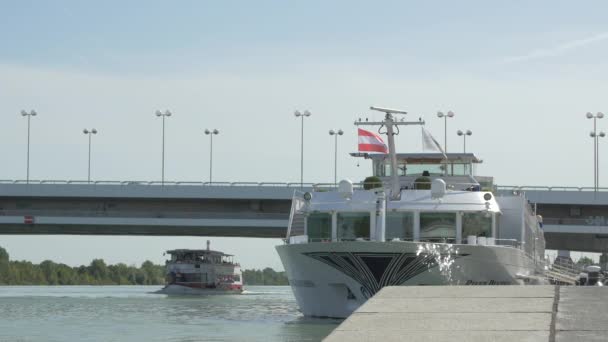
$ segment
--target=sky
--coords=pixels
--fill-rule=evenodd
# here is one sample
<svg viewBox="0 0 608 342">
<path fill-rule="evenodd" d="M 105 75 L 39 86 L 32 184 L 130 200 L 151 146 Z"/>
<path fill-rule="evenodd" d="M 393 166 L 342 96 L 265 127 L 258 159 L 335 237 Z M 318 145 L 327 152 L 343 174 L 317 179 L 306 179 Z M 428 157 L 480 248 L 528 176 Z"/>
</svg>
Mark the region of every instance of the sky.
<svg viewBox="0 0 608 342">
<path fill-rule="evenodd" d="M 24 179 L 26 170 L 26 120 L 19 115 L 21 109 L 38 111 L 31 123 L 31 179 L 87 179 L 87 138 L 81 130 L 95 128 L 100 132 L 92 140 L 92 180 L 161 180 L 161 122 L 153 112 L 168 109 L 174 114 L 166 122 L 165 179 L 180 181 L 207 181 L 209 176 L 209 137 L 202 134 L 205 128 L 221 131 L 214 139 L 213 181 L 300 181 L 300 120 L 292 116 L 295 110 L 309 110 L 313 115 L 304 121 L 304 182 L 333 182 L 334 145 L 328 129 L 344 129 L 338 143 L 338 177 L 360 180 L 371 173 L 370 164 L 347 156 L 356 149 L 356 129 L 352 122 L 360 118 L 380 119 L 367 109 L 372 105 L 408 110 L 407 120 L 425 119 L 427 129 L 443 144 L 444 121 L 436 117 L 436 112 L 452 110 L 456 116 L 447 122 L 447 151 L 456 152 L 463 148 L 457 129 L 473 131 L 466 148 L 484 160 L 477 174 L 493 176 L 498 185 L 593 186 L 592 121 L 585 118 L 585 112 L 607 111 L 605 99 L 608 92 L 608 24 L 605 19 L 608 3 L 600 1 L 512 1 L 498 4 L 484 1 L 435 2 L 393 1 L 179 1 L 106 1 L 99 3 L 76 1 L 0 1 L 0 145 L 3 153 L 0 179 Z M 137 264 L 147 259 L 161 263 L 164 249 L 202 247 L 207 238 L 159 237 L 0 236 L 0 243 L 14 258 L 38 262 L 49 259 L 77 266 L 99 257 L 113 263 Z M 280 240 L 212 238 L 214 247 L 237 255 L 245 267 L 282 267 L 273 247 Z M 409 127 L 397 139 L 398 152 L 421 152 L 420 128 Z M 601 173 L 608 165 L 600 143 L 600 186 L 608 181 Z M 598 121 L 598 129 L 608 131 L 608 118 Z"/>
</svg>

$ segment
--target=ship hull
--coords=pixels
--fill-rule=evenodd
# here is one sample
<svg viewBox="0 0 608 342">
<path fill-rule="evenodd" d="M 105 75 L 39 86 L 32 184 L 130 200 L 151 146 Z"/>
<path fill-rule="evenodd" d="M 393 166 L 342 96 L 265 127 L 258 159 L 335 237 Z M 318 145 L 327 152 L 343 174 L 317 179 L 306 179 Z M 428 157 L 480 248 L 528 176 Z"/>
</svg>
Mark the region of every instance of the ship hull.
<svg viewBox="0 0 608 342">
<path fill-rule="evenodd" d="M 198 286 L 174 284 L 170 284 L 155 292 L 155 294 L 161 294 L 181 296 L 190 295 L 206 296 L 207 295 L 223 295 L 240 294 L 244 291 L 241 285 L 237 286 L 221 288 L 210 288 Z"/>
<path fill-rule="evenodd" d="M 455 245 L 438 243 L 353 241 L 348 242 L 292 244 L 278 246 L 277 250 L 284 267 L 301 312 L 307 316 L 344 318 L 349 315 L 384 286 L 433 285 L 519 285 L 543 282 L 542 266 L 538 265 L 521 250 L 516 248 L 501 246 Z"/>
</svg>

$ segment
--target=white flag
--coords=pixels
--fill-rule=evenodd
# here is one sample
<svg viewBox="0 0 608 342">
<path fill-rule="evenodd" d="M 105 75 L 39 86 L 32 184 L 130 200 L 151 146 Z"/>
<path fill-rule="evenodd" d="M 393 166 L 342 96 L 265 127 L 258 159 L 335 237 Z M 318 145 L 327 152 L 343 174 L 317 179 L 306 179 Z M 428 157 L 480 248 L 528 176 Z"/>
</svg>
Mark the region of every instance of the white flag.
<svg viewBox="0 0 608 342">
<path fill-rule="evenodd" d="M 447 160 L 447 157 L 445 153 L 438 142 L 435 139 L 425 128 L 422 128 L 423 144 L 423 150 L 428 150 L 432 151 L 439 152 L 444 155 L 444 156 Z"/>
</svg>

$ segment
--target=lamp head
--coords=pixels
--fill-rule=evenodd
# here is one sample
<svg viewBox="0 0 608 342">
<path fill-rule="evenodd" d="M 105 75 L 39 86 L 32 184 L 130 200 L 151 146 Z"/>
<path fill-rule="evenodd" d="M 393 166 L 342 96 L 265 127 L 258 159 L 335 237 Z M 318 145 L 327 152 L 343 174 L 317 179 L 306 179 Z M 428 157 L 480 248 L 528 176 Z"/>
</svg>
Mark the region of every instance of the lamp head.
<svg viewBox="0 0 608 342">
<path fill-rule="evenodd" d="M 343 135 L 344 133 L 340 128 L 337 133 L 339 135 Z"/>
<path fill-rule="evenodd" d="M 206 129 L 205 129 L 204 133 L 207 135 L 208 135 L 212 132 L 210 130 Z"/>
<path fill-rule="evenodd" d="M 22 116 L 27 116 L 28 114 L 25 110 L 21 110 L 21 112 L 20 112 Z"/>
<path fill-rule="evenodd" d="M 587 118 L 589 119 L 593 118 L 593 114 L 591 112 L 587 112 L 586 115 Z"/>
<path fill-rule="evenodd" d="M 437 117 L 441 118 L 444 117 L 444 113 L 440 111 L 437 112 Z"/>
<path fill-rule="evenodd" d="M 591 136 L 592 138 L 596 136 L 594 132 L 590 132 L 589 136 L 590 134 L 590 138 Z"/>
<path fill-rule="evenodd" d="M 463 131 L 462 130 L 458 130 L 457 133 L 458 136 L 462 136 L 463 135 Z"/>
<path fill-rule="evenodd" d="M 84 134 L 88 134 L 90 132 L 86 129 L 84 129 L 83 132 Z"/>
<path fill-rule="evenodd" d="M 452 111 L 448 111 L 447 116 L 451 118 L 452 117 L 454 117 L 454 113 Z"/>
<path fill-rule="evenodd" d="M 332 129 L 330 130 L 329 131 L 329 135 L 334 135 L 337 133 Z"/>
<path fill-rule="evenodd" d="M 294 113 L 295 118 L 296 117 L 298 117 L 302 116 L 302 112 L 301 114 L 297 109 Z"/>
<path fill-rule="evenodd" d="M 599 136 L 603 138 L 603 137 L 607 136 L 606 135 L 603 131 L 599 133 Z"/>
<path fill-rule="evenodd" d="M 213 130 L 213 134 L 217 135 L 218 133 L 219 135 L 219 130 L 215 129 Z"/>
<path fill-rule="evenodd" d="M 158 109 L 155 113 L 155 115 L 159 117 L 162 116 L 162 112 L 159 110 Z"/>
<path fill-rule="evenodd" d="M 168 117 L 172 115 L 172 114 L 169 110 L 165 110 L 164 115 Z"/>
<path fill-rule="evenodd" d="M 98 131 L 94 128 L 91 130 L 92 135 L 93 134 L 97 134 Z"/>
<path fill-rule="evenodd" d="M 471 130 L 467 130 L 466 133 L 466 135 L 471 136 L 472 135 L 472 131 Z"/>
<path fill-rule="evenodd" d="M 307 117 L 311 116 L 311 113 L 307 110 L 305 110 L 303 114 L 303 115 Z"/>
<path fill-rule="evenodd" d="M 600 119 L 604 117 L 604 114 L 602 112 L 598 112 L 596 115 L 596 117 Z"/>
<path fill-rule="evenodd" d="M 37 114 L 38 113 L 34 110 L 31 110 L 30 113 L 31 116 L 36 116 Z"/>
</svg>

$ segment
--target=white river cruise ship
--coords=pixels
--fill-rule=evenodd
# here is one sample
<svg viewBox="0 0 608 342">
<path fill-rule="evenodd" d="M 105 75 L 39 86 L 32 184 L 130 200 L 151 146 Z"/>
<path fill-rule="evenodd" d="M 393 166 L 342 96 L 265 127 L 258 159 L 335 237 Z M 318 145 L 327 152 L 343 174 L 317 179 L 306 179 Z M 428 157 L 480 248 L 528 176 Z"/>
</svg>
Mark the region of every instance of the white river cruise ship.
<svg viewBox="0 0 608 342">
<path fill-rule="evenodd" d="M 286 240 L 277 249 L 300 309 L 307 316 L 330 317 L 346 317 L 384 286 L 406 285 L 513 285 L 545 283 L 544 241 L 541 218 L 537 216 L 523 194 L 516 193 L 499 197 L 493 191 L 493 178 L 475 176 L 475 165 L 482 162 L 472 153 L 423 153 L 397 154 L 393 145 L 398 125 L 421 124 L 425 122 L 406 122 L 394 118 L 404 112 L 371 107 L 386 113 L 382 122 L 356 122 L 357 125 L 380 125 L 388 137 L 388 153 L 354 153 L 353 156 L 372 160 L 373 174 L 381 179 L 380 186 L 364 190 L 347 180 L 340 181 L 336 191 L 323 190 L 294 194 Z"/>
</svg>

